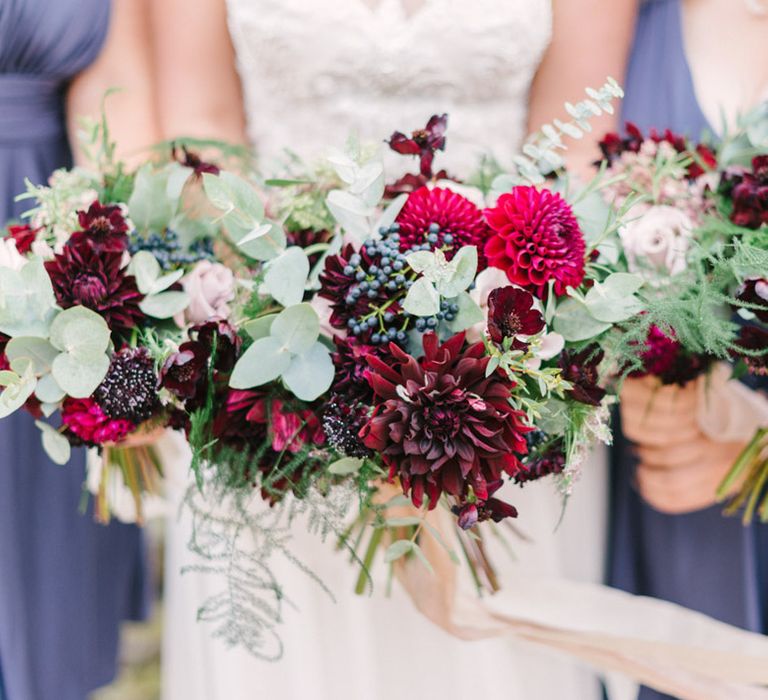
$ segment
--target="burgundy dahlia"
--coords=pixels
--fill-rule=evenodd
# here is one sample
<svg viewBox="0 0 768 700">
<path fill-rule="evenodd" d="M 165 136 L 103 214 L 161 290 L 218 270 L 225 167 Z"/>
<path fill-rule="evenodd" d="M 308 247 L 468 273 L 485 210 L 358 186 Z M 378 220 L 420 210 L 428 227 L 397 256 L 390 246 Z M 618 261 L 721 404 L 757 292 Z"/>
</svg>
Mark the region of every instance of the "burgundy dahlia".
<svg viewBox="0 0 768 700">
<path fill-rule="evenodd" d="M 505 474 L 513 476 L 522 468 L 518 455 L 527 452 L 525 434 L 533 429 L 525 424 L 525 415 L 510 405 L 511 385 L 497 373 L 485 377 L 488 360 L 482 342 L 465 347 L 465 334 L 457 334 L 441 345 L 433 332 L 423 336 L 424 358 L 417 360 L 394 345 L 390 347 L 393 357 L 389 364 L 375 357 L 370 358 L 369 381 L 376 395 L 375 411 L 360 433 L 365 445 L 380 454 L 392 477 L 399 476 L 404 494 L 409 494 L 415 506 L 420 507 L 426 493 L 430 509 L 435 507 L 442 493 L 483 502 L 490 498 L 489 487 Z"/>
<path fill-rule="evenodd" d="M 84 443 L 90 446 L 118 442 L 137 428 L 130 420 L 110 418 L 102 408 L 93 398 L 79 399 L 67 397 L 62 404 L 61 413 L 63 425 L 75 436 Z"/>
<path fill-rule="evenodd" d="M 128 226 L 120 207 L 116 205 L 103 205 L 96 201 L 90 205 L 89 210 L 78 212 L 78 221 L 82 230 L 72 234 L 68 242 L 69 246 L 76 246 L 85 241 L 89 241 L 96 251 L 100 252 L 121 253 L 128 248 Z"/>
<path fill-rule="evenodd" d="M 607 391 L 599 386 L 599 366 L 604 356 L 604 351 L 595 343 L 589 345 L 579 352 L 568 350 L 563 351 L 560 360 L 560 364 L 563 379 L 572 384 L 572 389 L 568 392 L 573 399 L 579 402 L 595 406 L 599 405 Z"/>
<path fill-rule="evenodd" d="M 45 263 L 45 267 L 51 279 L 58 304 L 63 308 L 82 305 L 102 315 L 113 332 L 124 332 L 131 329 L 145 317 L 138 306 L 144 296 L 138 290 L 134 276 L 126 275 L 122 265 L 123 255 L 119 252 L 96 251 L 86 240 L 76 245 L 68 245 L 52 260 Z"/>
<path fill-rule="evenodd" d="M 32 244 L 35 240 L 38 229 L 34 229 L 26 224 L 21 225 L 9 225 L 7 228 L 7 235 L 14 240 L 17 251 L 23 255 L 30 251 Z"/>
<path fill-rule="evenodd" d="M 465 530 L 471 529 L 476 523 L 491 520 L 497 523 L 508 517 L 515 518 L 519 514 L 515 507 L 492 496 L 504 484 L 503 480 L 499 479 L 488 484 L 488 497 L 486 501 L 468 502 L 452 507 L 452 512 L 458 516 L 458 526 Z"/>
<path fill-rule="evenodd" d="M 483 251 L 489 232 L 481 211 L 468 199 L 450 189 L 422 187 L 410 195 L 396 219 L 399 225 L 400 249 L 404 252 L 426 244 L 431 248 L 443 248 L 449 260 L 462 246 L 473 245 L 478 248 L 478 272 L 486 268 L 487 264 Z"/>
<path fill-rule="evenodd" d="M 745 281 L 738 293 L 737 298 L 742 301 L 764 307 L 764 310 L 756 308 L 749 308 L 761 322 L 768 323 L 768 278 L 753 278 Z"/>
<path fill-rule="evenodd" d="M 754 157 L 752 164 L 752 172 L 734 173 L 725 173 L 720 188 L 721 192 L 732 199 L 733 208 L 730 219 L 739 226 L 752 229 L 756 229 L 763 225 L 768 224 L 768 155 Z"/>
<path fill-rule="evenodd" d="M 511 283 L 528 289 L 541 299 L 545 295 L 549 280 L 554 281 L 555 295 L 565 295 L 567 287 L 577 287 L 583 282 L 585 267 L 585 241 L 577 220 L 567 202 L 558 194 L 547 189 L 540 190 L 530 186 L 517 186 L 511 192 L 500 197 L 496 207 L 486 210 L 485 215 L 492 232 L 485 246 L 488 264 L 505 271 Z"/>
<path fill-rule="evenodd" d="M 380 346 L 373 346 L 359 341 L 352 337 L 343 338 L 334 336 L 335 351 L 332 356 L 335 372 L 335 378 L 332 387 L 333 392 L 351 399 L 370 400 L 372 396 L 372 391 L 366 377 L 370 357 L 382 357 L 387 351 Z"/>
<path fill-rule="evenodd" d="M 388 142 L 390 148 L 398 153 L 408 155 L 418 155 L 420 159 L 420 172 L 423 177 L 432 178 L 432 165 L 436 151 L 445 149 L 446 138 L 445 134 L 447 127 L 447 114 L 442 115 L 433 115 L 429 120 L 425 128 L 413 131 L 410 137 L 400 132 L 394 132 Z"/>
<path fill-rule="evenodd" d="M 608 132 L 598 144 L 604 158 L 610 163 L 625 152 L 638 153 L 644 140 L 644 136 L 638 127 L 633 122 L 626 122 L 625 126 L 626 136 L 623 137 L 615 132 Z"/>
<path fill-rule="evenodd" d="M 516 339 L 518 335 L 529 336 L 539 333 L 545 326 L 544 319 L 541 313 L 533 307 L 534 298 L 527 290 L 509 286 L 492 290 L 488 298 L 488 331 L 492 341 L 500 345 L 505 338 Z"/>
<path fill-rule="evenodd" d="M 745 326 L 740 329 L 739 337 L 736 344 L 751 354 L 737 353 L 739 358 L 743 360 L 750 373 L 759 376 L 768 376 L 768 331 L 762 328 L 755 326 Z"/>
</svg>

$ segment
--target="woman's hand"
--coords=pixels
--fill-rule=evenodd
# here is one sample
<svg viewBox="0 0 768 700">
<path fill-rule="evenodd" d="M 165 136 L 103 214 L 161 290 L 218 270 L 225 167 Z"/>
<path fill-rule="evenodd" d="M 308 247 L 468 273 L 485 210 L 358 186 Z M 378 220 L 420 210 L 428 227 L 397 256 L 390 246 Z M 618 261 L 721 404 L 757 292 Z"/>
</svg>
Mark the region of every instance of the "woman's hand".
<svg viewBox="0 0 768 700">
<path fill-rule="evenodd" d="M 677 386 L 661 386 L 655 377 L 646 377 L 641 379 L 627 379 L 622 389 L 620 407 L 624 434 L 635 443 L 640 462 L 637 469 L 637 485 L 643 498 L 656 509 L 668 513 L 684 513 L 704 508 L 715 503 L 716 489 L 745 445 L 740 442 L 720 442 L 710 439 L 700 428 L 698 418 L 699 382 L 707 381 L 706 377 L 701 377 L 682 388 Z"/>
</svg>

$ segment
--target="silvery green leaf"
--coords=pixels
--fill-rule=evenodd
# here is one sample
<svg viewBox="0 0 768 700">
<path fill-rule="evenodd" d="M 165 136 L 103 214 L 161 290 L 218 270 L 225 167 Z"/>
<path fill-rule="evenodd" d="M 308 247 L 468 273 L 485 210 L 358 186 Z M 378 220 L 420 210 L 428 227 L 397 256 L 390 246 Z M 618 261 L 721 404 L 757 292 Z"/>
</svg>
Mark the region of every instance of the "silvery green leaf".
<svg viewBox="0 0 768 700">
<path fill-rule="evenodd" d="M 109 367 L 109 359 L 106 354 L 97 355 L 84 359 L 72 354 L 62 353 L 54 361 L 52 367 L 53 378 L 65 393 L 74 398 L 87 398 L 92 394 L 105 377 Z"/>
<path fill-rule="evenodd" d="M 8 370 L 0 370 L 0 386 L 5 387 L 18 382 L 19 380 L 19 376 L 16 371 Z"/>
<path fill-rule="evenodd" d="M 290 246 L 281 255 L 268 263 L 265 274 L 263 288 L 279 303 L 286 308 L 299 304 L 303 298 L 309 270 L 309 260 L 303 249 L 297 246 Z"/>
<path fill-rule="evenodd" d="M 55 299 L 50 278 L 40 258 L 32 258 L 19 270 L 0 268 L 0 331 L 12 337 L 21 336 L 47 337 L 51 321 L 56 312 Z"/>
<path fill-rule="evenodd" d="M 402 193 L 393 199 L 386 207 L 382 213 L 375 226 L 376 231 L 382 228 L 388 228 L 393 224 L 408 198 L 408 193 Z"/>
<path fill-rule="evenodd" d="M 132 193 L 128 203 L 131 219 L 140 231 L 162 231 L 167 227 L 175 213 L 178 205 L 178 197 L 170 197 L 168 189 L 168 172 L 162 170 L 156 171 L 151 164 L 145 164 L 137 172 Z"/>
<path fill-rule="evenodd" d="M 168 172 L 166 190 L 167 197 L 171 200 L 178 200 L 181 196 L 185 184 L 194 171 L 191 167 L 181 165 L 180 163 L 172 163 L 166 166 Z"/>
<path fill-rule="evenodd" d="M 159 294 L 170 287 L 183 277 L 184 273 L 184 269 L 179 269 L 157 278 L 151 286 L 148 294 Z"/>
<path fill-rule="evenodd" d="M 134 276 L 139 290 L 142 294 L 147 294 L 151 293 L 154 283 L 161 276 L 161 268 L 159 263 L 153 254 L 147 251 L 142 250 L 133 255 L 127 269 L 127 273 Z"/>
<path fill-rule="evenodd" d="M 293 357 L 288 368 L 284 371 L 282 377 L 286 387 L 300 399 L 306 401 L 313 401 L 319 397 L 328 390 L 333 382 L 335 371 L 330 352 L 326 346 L 321 343 L 317 342 L 304 353 Z"/>
<path fill-rule="evenodd" d="M 600 257 L 599 262 L 607 263 L 610 265 L 615 265 L 619 260 L 621 250 L 616 235 L 612 235 L 601 242 L 597 247 Z"/>
<path fill-rule="evenodd" d="M 642 278 L 638 275 L 627 273 L 613 273 L 607 277 L 603 283 L 595 283 L 587 293 L 585 299 L 585 303 L 591 315 L 599 321 L 614 323 L 624 320 L 642 311 L 642 303 L 633 295 L 643 284 Z"/>
<path fill-rule="evenodd" d="M 50 332 L 50 341 L 52 345 L 63 352 L 85 359 L 92 358 L 104 353 L 109 345 L 110 339 L 110 330 L 104 319 L 98 314 L 91 310 L 81 306 L 75 306 L 60 312 L 56 317 L 51 325 Z"/>
<path fill-rule="evenodd" d="M 41 338 L 23 337 L 12 338 L 7 344 L 5 351 L 7 358 L 13 367 L 14 362 L 21 358 L 27 359 L 31 361 L 36 375 L 41 375 L 49 372 L 53 361 L 60 352 L 47 341 Z"/>
<path fill-rule="evenodd" d="M 485 316 L 482 310 L 474 301 L 468 293 L 462 292 L 458 297 L 450 299 L 450 301 L 457 303 L 459 308 L 455 318 L 447 324 L 450 329 L 454 334 L 465 330 L 477 324 L 485 321 Z"/>
<path fill-rule="evenodd" d="M 611 212 L 610 208 L 605 202 L 602 196 L 597 191 L 593 191 L 586 196 L 579 198 L 576 192 L 576 202 L 573 206 L 573 211 L 579 221 L 581 228 L 584 233 L 587 242 L 595 241 L 604 234 L 610 218 Z"/>
<path fill-rule="evenodd" d="M 429 269 L 434 268 L 436 264 L 434 253 L 430 251 L 418 251 L 407 254 L 406 256 L 406 260 L 413 271 L 417 273 L 423 273 Z"/>
<path fill-rule="evenodd" d="M 390 545 L 385 552 L 384 559 L 385 563 L 391 563 L 395 561 L 413 550 L 414 544 L 411 540 L 397 540 Z"/>
<path fill-rule="evenodd" d="M 41 403 L 40 408 L 43 416 L 47 418 L 53 415 L 59 408 L 59 402 L 55 403 Z"/>
<path fill-rule="evenodd" d="M 418 525 L 424 522 L 423 518 L 419 516 L 405 516 L 399 517 L 387 518 L 385 522 L 380 527 L 405 527 Z"/>
<path fill-rule="evenodd" d="M 330 464 L 327 469 L 328 473 L 340 476 L 345 476 L 357 473 L 363 465 L 364 460 L 352 457 L 344 457 Z"/>
<path fill-rule="evenodd" d="M 311 289 L 315 289 L 319 288 L 319 276 L 325 268 L 325 261 L 330 256 L 336 255 L 341 249 L 343 242 L 342 236 L 337 234 L 330 240 L 328 247 L 319 258 L 315 264 L 309 276 L 307 286 Z"/>
<path fill-rule="evenodd" d="M 564 299 L 558 306 L 553 323 L 553 329 L 564 337 L 566 341 L 576 342 L 589 339 L 599 335 L 611 327 L 611 323 L 601 322 L 594 318 L 584 304 L 574 299 Z"/>
<path fill-rule="evenodd" d="M 261 338 L 253 343 L 237 361 L 230 379 L 230 387 L 237 389 L 249 389 L 276 380 L 287 369 L 292 357 L 291 353 L 284 349 L 282 343 L 277 339 L 270 336 Z"/>
<path fill-rule="evenodd" d="M 418 543 L 414 542 L 412 548 L 413 553 L 415 554 L 420 561 L 432 575 L 434 571 L 432 564 L 431 564 L 421 548 Z"/>
<path fill-rule="evenodd" d="M 65 394 L 54 378 L 52 374 L 48 373 L 41 377 L 38 382 L 35 391 L 37 398 L 43 403 L 58 403 L 64 398 Z"/>
<path fill-rule="evenodd" d="M 278 256 L 285 249 L 287 241 L 285 232 L 281 225 L 270 222 L 266 222 L 262 225 L 269 228 L 265 230 L 260 226 L 252 230 L 240 239 L 237 246 L 248 256 L 257 260 L 264 261 L 270 260 Z M 258 235 L 253 236 L 251 235 L 258 233 Z"/>
<path fill-rule="evenodd" d="M 169 291 L 147 296 L 139 303 L 140 310 L 148 316 L 159 319 L 168 319 L 183 311 L 188 306 L 190 301 L 189 296 L 186 292 L 180 291 Z"/>
<path fill-rule="evenodd" d="M 15 380 L 11 382 L 5 387 L 0 395 L 0 418 L 6 417 L 24 405 L 27 400 L 32 394 L 35 388 L 37 381 L 33 370 L 32 363 L 28 362 L 21 375 L 17 375 Z"/>
<path fill-rule="evenodd" d="M 249 321 L 243 325 L 243 328 L 253 340 L 257 340 L 263 337 L 269 336 L 271 332 L 271 327 L 274 320 L 277 316 L 277 314 L 270 314 Z"/>
<path fill-rule="evenodd" d="M 462 247 L 449 262 L 450 275 L 437 285 L 438 292 L 444 297 L 451 298 L 456 296 L 469 287 L 474 279 L 477 270 L 478 258 L 477 248 L 472 245 L 468 245 Z"/>
<path fill-rule="evenodd" d="M 490 358 L 490 359 L 486 367 L 485 376 L 490 377 L 498 368 L 500 364 L 500 360 L 499 356 L 495 355 Z"/>
<path fill-rule="evenodd" d="M 285 309 L 279 313 L 272 323 L 270 332 L 272 337 L 278 340 L 287 351 L 296 354 L 300 354 L 310 349 L 317 339 L 320 331 L 320 322 L 316 312 L 309 303 L 300 303 Z"/>
<path fill-rule="evenodd" d="M 368 163 L 361 168 L 355 181 L 350 188 L 350 192 L 359 197 L 364 204 L 370 207 L 375 207 L 381 200 L 385 190 L 383 162 L 378 161 L 374 161 Z"/>
<path fill-rule="evenodd" d="M 327 158 L 327 160 L 341 180 L 348 185 L 351 185 L 355 180 L 358 168 L 357 164 L 351 157 L 341 150 L 336 149 L 332 149 Z"/>
<path fill-rule="evenodd" d="M 71 454 L 71 446 L 68 440 L 54 428 L 45 422 L 39 420 L 34 423 L 41 431 L 41 439 L 44 450 L 50 458 L 55 464 L 64 465 L 69 461 Z"/>
<path fill-rule="evenodd" d="M 333 190 L 326 196 L 326 204 L 329 210 L 341 227 L 359 242 L 363 241 L 369 233 L 369 224 L 368 219 L 374 215 L 375 210 L 353 194 L 343 190 Z"/>
<path fill-rule="evenodd" d="M 419 278 L 411 287 L 408 291 L 403 304 L 403 309 L 412 315 L 425 317 L 437 314 L 440 310 L 440 296 L 432 283 L 427 278 Z"/>
</svg>

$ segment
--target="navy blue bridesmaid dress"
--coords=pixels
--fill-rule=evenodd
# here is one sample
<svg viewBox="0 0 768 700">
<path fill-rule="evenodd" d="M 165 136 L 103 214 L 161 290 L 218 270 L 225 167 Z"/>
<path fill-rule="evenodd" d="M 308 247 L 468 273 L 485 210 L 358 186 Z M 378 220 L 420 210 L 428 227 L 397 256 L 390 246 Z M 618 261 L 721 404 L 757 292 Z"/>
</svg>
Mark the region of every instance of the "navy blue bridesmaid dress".
<svg viewBox="0 0 768 700">
<path fill-rule="evenodd" d="M 724 517 L 720 505 L 681 515 L 670 515 L 659 512 L 643 501 L 633 486 L 635 461 L 631 445 L 622 435 L 618 425 L 612 452 L 611 532 L 609 584 L 630 592 L 665 599 L 705 613 L 720 620 L 757 632 L 768 633 L 768 526 L 757 524 L 745 528 L 739 519 Z M 697 101 L 691 73 L 684 49 L 680 0 L 646 0 L 641 7 L 625 87 L 622 119 L 634 122 L 643 130 L 668 128 L 695 138 L 713 132 Z M 643 687 L 640 700 L 658 700 L 667 696 Z"/>
<path fill-rule="evenodd" d="M 148 591 L 142 533 L 135 527 L 116 523 L 104 528 L 78 511 L 84 477 L 85 453 L 79 449 L 68 466 L 56 466 L 45 456 L 31 415 L 19 413 L 0 421 L 0 697 L 4 700 L 84 700 L 93 689 L 109 682 L 115 676 L 119 623 L 123 619 L 138 619 L 146 613 Z M 0 224 L 19 215 L 28 202 L 14 203 L 13 196 L 24 190 L 24 177 L 42 184 L 54 169 L 71 165 L 71 155 L 65 131 L 63 95 L 68 81 L 97 57 L 107 32 L 110 6 L 108 0 L 0 0 Z"/>
</svg>

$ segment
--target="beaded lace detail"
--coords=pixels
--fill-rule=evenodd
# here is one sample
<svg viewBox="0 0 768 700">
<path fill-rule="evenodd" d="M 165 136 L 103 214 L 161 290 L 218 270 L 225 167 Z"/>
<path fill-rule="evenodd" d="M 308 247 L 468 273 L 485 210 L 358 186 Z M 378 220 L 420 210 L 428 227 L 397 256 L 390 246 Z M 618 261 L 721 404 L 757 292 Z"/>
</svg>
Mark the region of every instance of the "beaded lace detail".
<svg viewBox="0 0 768 700">
<path fill-rule="evenodd" d="M 384 139 L 395 129 L 408 130 L 422 126 L 431 114 L 447 111 L 450 115 L 448 152 L 438 163 L 465 172 L 474 166 L 482 150 L 493 146 L 493 154 L 506 164 L 524 136 L 528 90 L 551 33 L 551 0 L 424 0 L 419 4 L 390 0 L 369 3 L 362 0 L 228 0 L 229 22 L 243 85 L 250 136 L 268 173 L 284 147 L 306 157 L 321 154 L 323 146 L 342 146 L 352 131 L 367 139 Z"/>
</svg>

